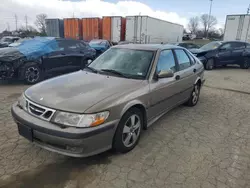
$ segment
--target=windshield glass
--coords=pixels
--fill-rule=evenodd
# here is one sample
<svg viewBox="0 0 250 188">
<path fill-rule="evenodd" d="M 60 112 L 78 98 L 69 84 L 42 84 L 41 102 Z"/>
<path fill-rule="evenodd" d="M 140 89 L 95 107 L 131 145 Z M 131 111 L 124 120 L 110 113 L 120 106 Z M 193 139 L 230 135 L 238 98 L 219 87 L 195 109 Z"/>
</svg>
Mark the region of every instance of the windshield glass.
<svg viewBox="0 0 250 188">
<path fill-rule="evenodd" d="M 127 76 L 127 77 L 136 78 L 145 78 L 154 55 L 154 51 L 138 50 L 127 49 L 117 48 L 112 48 L 103 54 L 90 64 L 89 67 L 93 68 L 99 71 L 103 69 L 109 69 L 117 71 Z"/>
<path fill-rule="evenodd" d="M 94 41 L 90 41 L 89 45 L 92 46 L 96 45 L 101 46 L 105 46 L 106 45 L 106 41 L 98 40 L 92 40 Z"/>
<path fill-rule="evenodd" d="M 201 47 L 200 49 L 205 51 L 206 50 L 210 50 L 218 48 L 222 43 L 220 42 L 211 42 Z"/>
<path fill-rule="evenodd" d="M 12 42 L 13 40 L 14 39 L 10 38 L 5 37 L 1 39 L 1 42 Z"/>
</svg>

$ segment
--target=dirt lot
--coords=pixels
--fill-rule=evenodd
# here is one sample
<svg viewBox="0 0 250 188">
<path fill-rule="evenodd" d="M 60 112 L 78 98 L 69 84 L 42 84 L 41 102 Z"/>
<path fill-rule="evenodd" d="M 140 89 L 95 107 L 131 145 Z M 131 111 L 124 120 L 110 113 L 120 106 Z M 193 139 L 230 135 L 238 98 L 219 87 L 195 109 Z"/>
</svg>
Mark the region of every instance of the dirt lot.
<svg viewBox="0 0 250 188">
<path fill-rule="evenodd" d="M 228 187 L 237 188 L 250 187 L 250 70 L 244 70 L 232 68 L 227 68 L 206 72 L 206 83 L 202 91 L 199 103 L 196 107 L 192 108 L 181 106 L 173 110 L 144 132 L 138 146 L 131 152 L 124 155 L 107 152 L 100 155 L 88 158 L 78 159 L 63 156 L 38 148 L 18 135 L 16 126 L 10 115 L 10 106 L 26 87 L 18 84 L 0 84 L 0 187 L 8 188 L 25 187 L 47 188 L 54 187 L 72 188 L 93 187 L 110 188 L 115 187 L 120 188 L 124 187 L 139 188 L 155 187 L 182 188 L 224 188 Z"/>
</svg>

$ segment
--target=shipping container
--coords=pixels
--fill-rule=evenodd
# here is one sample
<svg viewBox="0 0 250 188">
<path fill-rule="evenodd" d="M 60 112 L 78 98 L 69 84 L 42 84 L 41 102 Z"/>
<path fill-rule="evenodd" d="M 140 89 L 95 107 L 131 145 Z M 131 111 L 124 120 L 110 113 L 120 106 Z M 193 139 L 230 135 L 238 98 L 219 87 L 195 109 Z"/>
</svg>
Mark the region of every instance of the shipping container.
<svg viewBox="0 0 250 188">
<path fill-rule="evenodd" d="M 98 18 L 83 18 L 82 21 L 83 40 L 88 41 L 92 40 L 93 39 L 101 39 L 102 37 L 102 19 Z"/>
<path fill-rule="evenodd" d="M 250 15 L 228 15 L 226 18 L 225 29 L 224 36 L 224 40 L 227 41 L 234 40 L 238 40 L 243 41 L 250 42 Z"/>
<path fill-rule="evenodd" d="M 122 41 L 125 39 L 125 18 L 123 18 L 119 16 L 114 16 L 106 17 L 108 16 L 104 17 L 103 16 L 102 23 L 102 35 L 103 39 L 109 40 L 113 42 L 117 42 Z"/>
<path fill-rule="evenodd" d="M 68 19 L 64 19 L 64 32 L 65 38 L 80 39 L 82 39 L 82 21 L 80 19 L 76 18 L 66 18 Z"/>
<path fill-rule="evenodd" d="M 63 38 L 64 36 L 64 24 L 63 20 L 59 19 L 47 19 L 45 20 L 46 26 L 46 32 L 48 36 L 55 37 Z"/>
<path fill-rule="evenodd" d="M 126 35 L 125 40 L 130 42 L 137 43 L 161 43 L 161 42 L 165 43 L 169 43 L 178 42 L 182 41 L 183 31 L 184 27 L 181 25 L 158 19 L 147 16 L 127 16 L 126 19 Z"/>
</svg>

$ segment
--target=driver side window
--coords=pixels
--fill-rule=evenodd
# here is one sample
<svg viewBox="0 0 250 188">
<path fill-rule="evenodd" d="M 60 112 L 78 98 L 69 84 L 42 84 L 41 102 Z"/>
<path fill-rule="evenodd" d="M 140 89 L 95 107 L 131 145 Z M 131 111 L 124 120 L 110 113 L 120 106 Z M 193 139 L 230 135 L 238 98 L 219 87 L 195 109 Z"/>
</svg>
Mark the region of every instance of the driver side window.
<svg viewBox="0 0 250 188">
<path fill-rule="evenodd" d="M 161 52 L 158 62 L 157 67 L 157 73 L 161 71 L 165 71 L 172 70 L 174 72 L 176 72 L 176 66 L 174 56 L 172 50 L 165 50 Z"/>
<path fill-rule="evenodd" d="M 221 48 L 227 50 L 233 49 L 232 48 L 232 44 L 230 43 L 226 43 L 228 44 L 224 44 Z"/>
</svg>

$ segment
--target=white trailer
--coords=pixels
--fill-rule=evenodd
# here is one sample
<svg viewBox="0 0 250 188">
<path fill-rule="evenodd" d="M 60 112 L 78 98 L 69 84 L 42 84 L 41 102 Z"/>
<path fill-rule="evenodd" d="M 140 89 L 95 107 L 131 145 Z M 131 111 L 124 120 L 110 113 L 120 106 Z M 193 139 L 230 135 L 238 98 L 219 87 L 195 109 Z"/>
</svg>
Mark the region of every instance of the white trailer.
<svg viewBox="0 0 250 188">
<path fill-rule="evenodd" d="M 147 16 L 127 16 L 126 19 L 126 31 L 125 40 L 130 42 L 137 43 L 145 43 L 143 44 L 150 43 L 167 43 L 180 42 L 182 41 L 183 31 L 183 26 L 181 25 L 158 19 Z"/>
<path fill-rule="evenodd" d="M 238 40 L 248 42 L 250 42 L 250 15 L 227 15 L 226 20 L 224 36 L 224 40 L 227 41 L 234 40 Z"/>
</svg>

